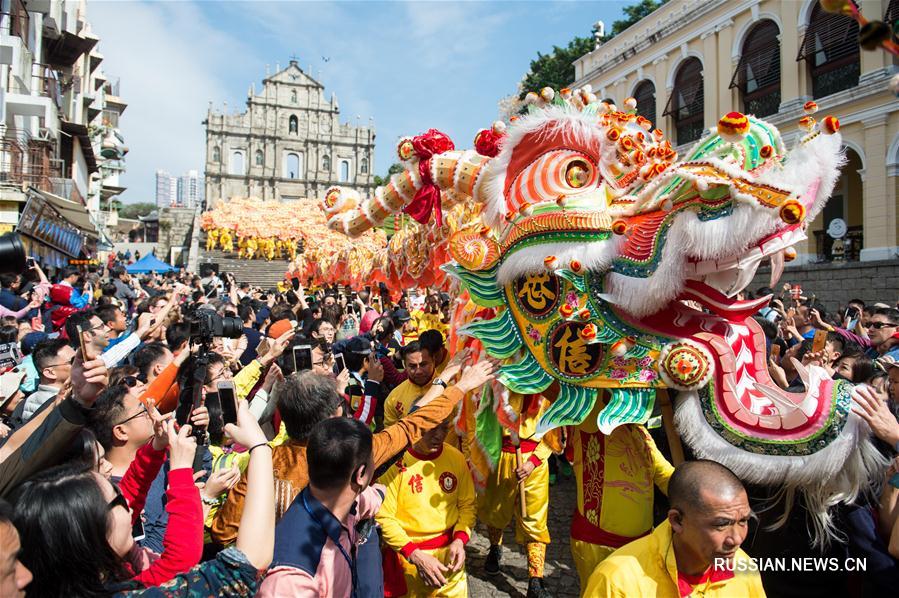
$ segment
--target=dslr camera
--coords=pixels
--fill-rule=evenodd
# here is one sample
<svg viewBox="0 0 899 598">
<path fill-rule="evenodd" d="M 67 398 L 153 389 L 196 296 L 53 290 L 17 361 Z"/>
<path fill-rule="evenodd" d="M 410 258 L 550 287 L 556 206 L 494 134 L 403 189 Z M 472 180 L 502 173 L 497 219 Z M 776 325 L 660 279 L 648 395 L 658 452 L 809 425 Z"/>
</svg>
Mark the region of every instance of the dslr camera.
<svg viewBox="0 0 899 598">
<path fill-rule="evenodd" d="M 214 337 L 222 337 L 234 339 L 239 338 L 243 333 L 243 324 L 239 317 L 223 317 L 208 309 L 198 309 L 185 319 L 190 325 L 189 335 L 192 342 L 208 345 L 212 343 Z"/>
</svg>

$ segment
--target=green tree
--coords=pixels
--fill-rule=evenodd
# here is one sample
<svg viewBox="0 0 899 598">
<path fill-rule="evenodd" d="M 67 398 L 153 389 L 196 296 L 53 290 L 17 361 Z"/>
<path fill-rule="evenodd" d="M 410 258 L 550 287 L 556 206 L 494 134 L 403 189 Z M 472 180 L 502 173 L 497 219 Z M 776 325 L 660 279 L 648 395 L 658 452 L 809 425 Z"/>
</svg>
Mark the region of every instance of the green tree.
<svg viewBox="0 0 899 598">
<path fill-rule="evenodd" d="M 635 4 L 622 8 L 626 18 L 620 20 L 614 21 L 612 26 L 611 35 L 606 37 L 603 41 L 608 41 L 612 37 L 622 32 L 663 5 L 668 0 L 642 0 Z"/>
<path fill-rule="evenodd" d="M 524 97 L 529 90 L 537 92 L 544 87 L 549 87 L 558 90 L 570 84 L 575 77 L 574 61 L 594 49 L 594 40 L 589 37 L 576 37 L 565 47 L 554 46 L 553 51 L 548 54 L 538 53 L 538 57 L 530 62 L 530 69 L 522 82 L 520 98 Z"/>
<path fill-rule="evenodd" d="M 523 99 L 527 92 L 532 91 L 537 92 L 547 86 L 558 90 L 571 84 L 575 78 L 574 61 L 595 49 L 595 38 L 577 36 L 565 47 L 554 46 L 553 51 L 548 54 L 538 53 L 538 58 L 530 62 L 530 70 L 522 81 L 519 99 Z M 668 0 L 642 0 L 623 9 L 625 18 L 614 22 L 610 32 L 606 34 L 602 41 L 607 42 L 664 4 Z"/>
<path fill-rule="evenodd" d="M 158 207 L 153 203 L 147 202 L 138 202 L 136 203 L 123 204 L 119 209 L 118 214 L 120 218 L 131 219 L 136 219 L 140 216 L 146 216 Z"/>
<path fill-rule="evenodd" d="M 385 178 L 378 175 L 374 175 L 374 182 L 376 186 L 382 186 L 387 184 L 389 180 L 392 175 L 400 173 L 404 170 L 404 166 L 399 163 L 393 163 L 389 168 Z"/>
</svg>

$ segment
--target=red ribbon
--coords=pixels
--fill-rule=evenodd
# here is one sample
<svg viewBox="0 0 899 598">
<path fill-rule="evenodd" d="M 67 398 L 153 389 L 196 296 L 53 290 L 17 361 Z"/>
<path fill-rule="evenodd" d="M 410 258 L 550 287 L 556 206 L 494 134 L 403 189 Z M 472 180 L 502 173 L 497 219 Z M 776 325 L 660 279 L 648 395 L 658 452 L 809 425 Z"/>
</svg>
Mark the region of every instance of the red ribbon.
<svg viewBox="0 0 899 598">
<path fill-rule="evenodd" d="M 418 165 L 422 186 L 416 193 L 412 202 L 404 208 L 404 212 L 422 224 L 427 224 L 430 218 L 430 213 L 434 213 L 437 226 L 442 226 L 442 214 L 440 198 L 440 189 L 431 178 L 430 164 L 432 156 L 455 149 L 454 144 L 448 136 L 436 129 L 429 129 L 425 134 L 412 138 L 413 149 L 419 160 Z"/>
</svg>

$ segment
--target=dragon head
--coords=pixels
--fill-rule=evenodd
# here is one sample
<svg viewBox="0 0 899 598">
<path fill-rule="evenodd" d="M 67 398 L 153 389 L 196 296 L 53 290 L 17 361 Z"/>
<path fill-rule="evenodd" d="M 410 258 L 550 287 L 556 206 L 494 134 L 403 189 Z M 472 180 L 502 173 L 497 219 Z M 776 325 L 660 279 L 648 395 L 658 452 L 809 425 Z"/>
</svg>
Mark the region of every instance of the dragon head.
<svg viewBox="0 0 899 598">
<path fill-rule="evenodd" d="M 751 316 L 771 298 L 744 301 L 734 298 L 749 284 L 763 259 L 771 260 L 773 279 L 782 272 L 784 257 L 828 199 L 843 163 L 837 119 L 828 116 L 818 125 L 810 115 L 801 121 L 809 133 L 789 152 L 775 127 L 751 116 L 731 112 L 681 160 L 661 131 L 634 112 L 631 98 L 623 110 L 597 101 L 590 91 L 547 90 L 529 96 L 529 113 L 508 125 L 479 133 L 475 146 L 491 148 L 483 153 L 450 151 L 418 158 L 365 206 L 336 220 L 350 234 L 360 219 L 376 225 L 380 213 L 409 208 L 429 185 L 446 190 L 443 208 L 468 198 L 479 205 L 480 219 L 448 236 L 451 261 L 443 269 L 459 280 L 477 305 L 496 309 L 494 317 L 469 323 L 460 332 L 478 338 L 488 353 L 504 361 L 498 378 L 509 391 L 525 394 L 542 393 L 556 398 L 537 426 L 539 432 L 584 421 L 602 390 L 606 393 L 597 424 L 605 434 L 622 424 L 647 422 L 658 388 L 677 389 L 677 429 L 697 454 L 721 461 L 747 480 L 816 490 L 810 498 L 814 510 L 836 496 L 852 496 L 875 463 L 858 438 L 859 420 L 849 412 L 851 385 L 831 380 L 822 369 L 797 366 L 807 389 L 800 394 L 784 392 L 768 377 L 765 336 Z M 484 133 L 498 143 L 482 143 Z"/>
</svg>

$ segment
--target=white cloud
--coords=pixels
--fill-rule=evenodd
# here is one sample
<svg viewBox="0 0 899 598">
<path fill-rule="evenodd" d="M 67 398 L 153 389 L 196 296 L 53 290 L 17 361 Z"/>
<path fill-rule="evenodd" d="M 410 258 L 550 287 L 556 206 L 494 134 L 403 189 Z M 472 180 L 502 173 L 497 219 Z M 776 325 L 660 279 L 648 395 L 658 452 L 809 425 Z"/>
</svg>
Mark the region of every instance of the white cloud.
<svg viewBox="0 0 899 598">
<path fill-rule="evenodd" d="M 240 97 L 241 90 L 227 89 L 223 84 L 223 71 L 242 68 L 249 62 L 257 62 L 247 44 L 216 29 L 193 4 L 173 2 L 91 2 L 86 13 L 93 30 L 100 38 L 99 50 L 105 57 L 101 67 L 110 78 L 121 78 L 121 96 L 129 104 L 121 120 L 121 130 L 131 150 L 126 158 L 127 171 L 122 181 L 129 188 L 122 198 L 126 202 L 155 201 L 155 170 L 161 168 L 177 174 L 190 169 L 203 170 L 205 151 L 204 119 L 209 100 L 213 100 L 218 104 L 227 97 Z"/>
</svg>

